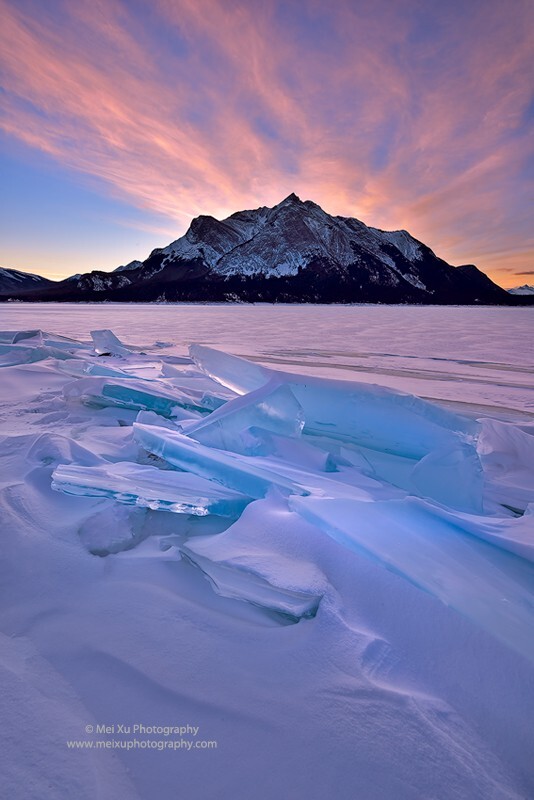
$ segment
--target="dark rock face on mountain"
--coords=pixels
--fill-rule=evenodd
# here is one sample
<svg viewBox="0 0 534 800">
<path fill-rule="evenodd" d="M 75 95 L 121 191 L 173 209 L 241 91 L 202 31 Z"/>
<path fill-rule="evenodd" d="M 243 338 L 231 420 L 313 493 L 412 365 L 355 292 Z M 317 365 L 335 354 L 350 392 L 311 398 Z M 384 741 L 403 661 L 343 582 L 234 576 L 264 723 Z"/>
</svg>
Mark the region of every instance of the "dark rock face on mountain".
<svg viewBox="0 0 534 800">
<path fill-rule="evenodd" d="M 195 218 L 185 235 L 165 248 L 154 250 L 144 262 L 133 262 L 110 273 L 95 271 L 25 295 L 28 300 L 199 301 L 288 302 L 336 303 L 360 302 L 460 304 L 513 302 L 508 294 L 474 266 L 451 267 L 406 231 L 387 232 L 367 226 L 357 219 L 329 215 L 313 202 L 300 200 L 294 193 L 274 207 L 238 212 L 220 222 L 209 215 Z"/>
<path fill-rule="evenodd" d="M 38 275 L 33 274 L 11 269 L 0 268 L 0 294 L 12 293 L 15 295 L 21 292 L 38 290 L 45 287 L 54 285 L 54 282 Z"/>
</svg>

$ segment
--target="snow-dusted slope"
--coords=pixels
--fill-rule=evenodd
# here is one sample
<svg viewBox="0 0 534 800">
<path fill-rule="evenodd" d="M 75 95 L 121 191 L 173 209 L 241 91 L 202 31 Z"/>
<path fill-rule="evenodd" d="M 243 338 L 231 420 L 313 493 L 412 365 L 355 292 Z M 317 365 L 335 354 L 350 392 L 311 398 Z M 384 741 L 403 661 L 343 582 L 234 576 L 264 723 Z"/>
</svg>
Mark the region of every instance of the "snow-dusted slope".
<svg viewBox="0 0 534 800">
<path fill-rule="evenodd" d="M 508 290 L 509 293 L 513 295 L 526 296 L 530 296 L 530 295 L 534 296 L 534 285 L 524 284 L 526 285 L 519 286 Z"/>
<path fill-rule="evenodd" d="M 53 282 L 36 274 L 24 272 L 12 269 L 0 268 L 0 293 L 11 292 L 15 293 L 38 289 L 43 287 L 52 285 Z"/>
<path fill-rule="evenodd" d="M 127 272 L 136 269 L 142 265 L 142 262 L 138 260 L 133 260 L 127 264 L 117 267 L 113 272 Z"/>
</svg>

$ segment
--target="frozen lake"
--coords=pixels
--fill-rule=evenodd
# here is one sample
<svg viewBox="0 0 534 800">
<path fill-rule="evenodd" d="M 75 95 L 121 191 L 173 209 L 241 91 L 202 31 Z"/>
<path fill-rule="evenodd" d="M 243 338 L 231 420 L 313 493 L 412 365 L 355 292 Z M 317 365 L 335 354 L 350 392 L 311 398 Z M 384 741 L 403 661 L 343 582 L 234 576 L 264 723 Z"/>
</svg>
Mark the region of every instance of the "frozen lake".
<svg viewBox="0 0 534 800">
<path fill-rule="evenodd" d="M 521 800 L 533 796 L 532 721 L 534 714 L 534 456 L 532 309 L 269 306 L 10 305 L 3 306 L 0 341 L 0 513 L 2 520 L 0 615 L 3 748 L 8 797 L 44 797 L 48 800 L 187 797 L 193 800 L 353 799 Z"/>
<path fill-rule="evenodd" d="M 37 328 L 75 338 L 88 338 L 92 329 L 110 328 L 125 342 L 148 347 L 159 341 L 169 345 L 165 352 L 184 353 L 191 342 L 214 346 L 288 371 L 376 383 L 449 403 L 461 404 L 463 410 L 509 418 L 534 416 L 534 308 L 406 306 L 216 305 L 177 304 L 173 305 L 135 304 L 4 304 L 2 308 L 2 329 Z"/>
</svg>

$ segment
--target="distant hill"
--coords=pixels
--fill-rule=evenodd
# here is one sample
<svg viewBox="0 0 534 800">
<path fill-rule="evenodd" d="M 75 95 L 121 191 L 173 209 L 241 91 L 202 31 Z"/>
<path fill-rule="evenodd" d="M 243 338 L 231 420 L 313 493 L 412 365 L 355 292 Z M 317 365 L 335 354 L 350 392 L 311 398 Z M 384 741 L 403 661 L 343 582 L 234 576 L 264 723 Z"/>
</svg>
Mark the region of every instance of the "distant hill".
<svg viewBox="0 0 534 800">
<path fill-rule="evenodd" d="M 54 282 L 38 275 L 11 269 L 4 268 L 0 268 L 0 294 L 9 293 L 17 294 L 21 292 L 38 290 L 47 286 L 53 286 Z"/>
<path fill-rule="evenodd" d="M 534 296 L 534 285 L 529 285 L 525 284 L 508 290 L 510 294 L 518 296 Z"/>
</svg>

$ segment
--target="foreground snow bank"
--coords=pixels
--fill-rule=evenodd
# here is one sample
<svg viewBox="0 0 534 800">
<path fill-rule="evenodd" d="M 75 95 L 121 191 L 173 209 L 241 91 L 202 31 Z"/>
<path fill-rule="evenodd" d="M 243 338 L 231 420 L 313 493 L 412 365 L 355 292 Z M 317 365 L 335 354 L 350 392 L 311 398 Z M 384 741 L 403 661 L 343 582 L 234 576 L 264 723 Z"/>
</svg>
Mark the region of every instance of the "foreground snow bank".
<svg viewBox="0 0 534 800">
<path fill-rule="evenodd" d="M 2 596 L 5 752 L 9 797 L 176 798 L 177 787 L 187 798 L 377 798 L 523 798 L 533 791 L 531 718 L 534 711 L 534 440 L 529 427 L 461 416 L 418 398 L 382 387 L 282 373 L 205 347 L 192 346 L 190 359 L 165 356 L 157 346 L 141 351 L 119 341 L 110 331 L 96 331 L 89 343 L 31 330 L 0 333 L 2 370 L 1 504 L 4 521 Z M 136 745 L 116 726 L 199 729 L 189 740 L 216 742 L 216 746 L 174 748 Z M 68 740 L 95 742 L 100 725 L 108 725 L 120 747 L 67 746 Z"/>
</svg>

